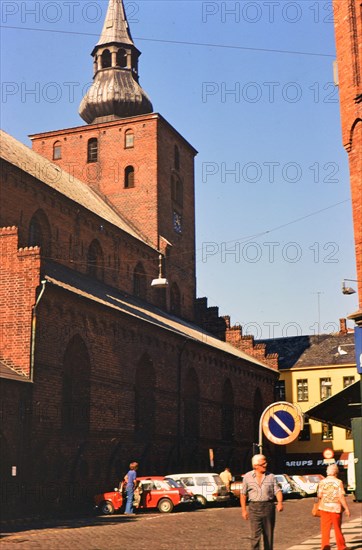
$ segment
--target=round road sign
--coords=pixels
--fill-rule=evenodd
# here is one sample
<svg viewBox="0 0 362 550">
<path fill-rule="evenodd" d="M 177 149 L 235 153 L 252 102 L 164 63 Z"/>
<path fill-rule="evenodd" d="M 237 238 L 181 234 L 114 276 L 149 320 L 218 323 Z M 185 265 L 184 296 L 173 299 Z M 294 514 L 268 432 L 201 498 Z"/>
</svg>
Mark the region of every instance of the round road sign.
<svg viewBox="0 0 362 550">
<path fill-rule="evenodd" d="M 287 402 L 277 402 L 269 406 L 264 412 L 261 420 L 263 431 L 266 437 L 272 442 L 279 445 L 285 445 L 295 440 L 298 436 L 303 425 L 302 415 L 296 406 Z"/>
<path fill-rule="evenodd" d="M 325 448 L 323 452 L 323 458 L 328 459 L 332 459 L 334 457 L 334 453 L 333 449 L 329 448 Z"/>
</svg>

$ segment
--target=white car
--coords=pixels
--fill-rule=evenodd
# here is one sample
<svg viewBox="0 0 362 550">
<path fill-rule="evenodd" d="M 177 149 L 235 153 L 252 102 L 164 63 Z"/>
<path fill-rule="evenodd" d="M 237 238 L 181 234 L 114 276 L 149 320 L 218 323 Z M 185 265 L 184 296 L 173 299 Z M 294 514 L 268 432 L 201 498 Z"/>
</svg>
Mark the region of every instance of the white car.
<svg viewBox="0 0 362 550">
<path fill-rule="evenodd" d="M 314 495 L 317 493 L 318 487 L 319 482 L 325 477 L 320 474 L 306 474 L 304 475 L 293 475 L 292 478 L 293 480 L 298 486 L 302 490 L 308 495 Z"/>
<path fill-rule="evenodd" d="M 225 485 L 218 474 L 214 473 L 183 473 L 179 474 L 169 474 L 165 477 L 174 479 L 176 481 L 181 481 L 186 488 L 193 493 L 194 497 L 198 500 L 199 504 L 204 507 L 209 503 L 215 503 L 226 502 L 230 500 L 230 496 Z"/>
</svg>

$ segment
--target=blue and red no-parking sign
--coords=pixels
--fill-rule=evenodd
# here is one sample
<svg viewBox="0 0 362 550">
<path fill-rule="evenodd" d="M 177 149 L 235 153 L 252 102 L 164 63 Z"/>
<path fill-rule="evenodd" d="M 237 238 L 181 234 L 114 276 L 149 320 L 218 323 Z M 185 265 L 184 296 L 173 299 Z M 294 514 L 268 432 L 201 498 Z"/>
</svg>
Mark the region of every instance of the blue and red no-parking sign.
<svg viewBox="0 0 362 550">
<path fill-rule="evenodd" d="M 261 421 L 264 434 L 267 438 L 267 439 L 276 444 L 283 445 L 287 444 L 295 440 L 298 436 L 303 426 L 303 422 L 302 415 L 297 407 L 290 403 L 286 402 L 276 402 L 265 409 L 262 415 Z"/>
</svg>

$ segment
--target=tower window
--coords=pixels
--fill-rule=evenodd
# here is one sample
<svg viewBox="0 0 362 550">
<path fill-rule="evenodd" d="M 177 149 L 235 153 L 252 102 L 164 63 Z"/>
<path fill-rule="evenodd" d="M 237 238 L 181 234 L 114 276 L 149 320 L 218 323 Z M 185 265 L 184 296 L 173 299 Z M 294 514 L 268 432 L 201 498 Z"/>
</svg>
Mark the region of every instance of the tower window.
<svg viewBox="0 0 362 550">
<path fill-rule="evenodd" d="M 182 206 L 183 204 L 183 185 L 181 180 L 175 175 L 171 176 L 171 194 L 172 198 L 178 205 Z"/>
<path fill-rule="evenodd" d="M 60 141 L 56 141 L 53 146 L 53 160 L 58 160 L 62 158 L 61 151 L 61 143 Z"/>
<path fill-rule="evenodd" d="M 87 161 L 90 162 L 97 162 L 98 160 L 98 142 L 97 138 L 92 138 L 88 140 L 88 142 Z"/>
<path fill-rule="evenodd" d="M 174 150 L 174 168 L 177 170 L 181 169 L 180 168 L 180 154 L 179 149 L 177 145 L 175 145 Z"/>
<path fill-rule="evenodd" d="M 125 176 L 124 187 L 127 188 L 133 188 L 134 186 L 134 167 L 132 166 L 127 166 L 125 169 Z"/>
<path fill-rule="evenodd" d="M 123 68 L 127 66 L 127 55 L 125 50 L 124 49 L 120 49 L 117 51 L 116 58 L 116 63 L 119 67 Z"/>
<path fill-rule="evenodd" d="M 102 68 L 107 68 L 111 67 L 111 54 L 109 50 L 107 49 L 105 50 L 104 50 L 101 57 L 102 61 Z"/>
<path fill-rule="evenodd" d="M 127 130 L 125 133 L 125 148 L 133 148 L 134 146 L 134 134 L 132 130 Z"/>
</svg>

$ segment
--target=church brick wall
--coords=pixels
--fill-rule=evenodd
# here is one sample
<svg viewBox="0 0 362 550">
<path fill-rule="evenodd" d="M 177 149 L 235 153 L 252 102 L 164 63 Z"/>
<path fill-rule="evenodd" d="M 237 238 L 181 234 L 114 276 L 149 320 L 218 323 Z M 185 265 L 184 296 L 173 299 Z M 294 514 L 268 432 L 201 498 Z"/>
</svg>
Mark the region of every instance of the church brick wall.
<svg viewBox="0 0 362 550">
<path fill-rule="evenodd" d="M 337 55 L 338 77 L 343 144 L 348 154 L 354 230 L 359 298 L 359 306 L 362 310 L 362 24 L 360 0 L 349 0 L 343 1 L 333 0 L 334 14 L 334 23 Z"/>
</svg>

